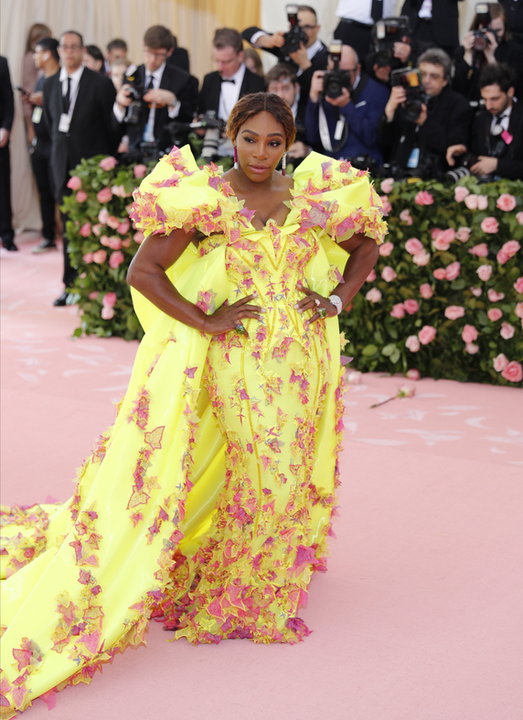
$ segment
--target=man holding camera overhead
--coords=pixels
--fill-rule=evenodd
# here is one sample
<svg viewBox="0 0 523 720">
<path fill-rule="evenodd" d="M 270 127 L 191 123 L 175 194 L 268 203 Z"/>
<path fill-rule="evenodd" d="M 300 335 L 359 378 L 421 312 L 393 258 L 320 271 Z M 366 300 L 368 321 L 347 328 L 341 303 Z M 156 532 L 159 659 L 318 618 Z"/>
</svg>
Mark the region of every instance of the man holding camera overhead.
<svg viewBox="0 0 523 720">
<path fill-rule="evenodd" d="M 334 33 L 334 38 L 340 40 L 343 44 L 351 46 L 361 58 L 365 57 L 371 48 L 372 42 L 371 32 L 374 24 L 382 18 L 394 16 L 397 4 L 396 0 L 338 0 L 336 11 L 339 21 Z"/>
<path fill-rule="evenodd" d="M 418 58 L 418 70 L 408 69 L 393 71 L 391 95 L 386 105 L 381 128 L 382 140 L 387 162 L 392 166 L 391 174 L 395 177 L 441 178 L 448 168 L 445 157 L 447 149 L 451 145 L 465 142 L 470 122 L 471 110 L 465 98 L 450 88 L 451 60 L 442 49 L 433 48 L 426 51 Z"/>
<path fill-rule="evenodd" d="M 381 164 L 382 156 L 378 144 L 378 128 L 389 94 L 388 88 L 372 79 L 362 72 L 356 52 L 350 47 L 334 41 L 330 48 L 329 62 L 327 71 L 316 71 L 313 75 L 305 119 L 306 136 L 310 144 L 317 147 L 327 154 L 338 159 L 349 159 L 358 167 L 366 168 L 374 163 Z"/>
<path fill-rule="evenodd" d="M 114 117 L 119 124 L 121 132 L 129 136 L 129 151 L 126 158 L 130 161 L 138 162 L 156 159 L 162 154 L 169 151 L 174 144 L 183 141 L 177 136 L 181 129 L 172 123 L 191 123 L 197 104 L 198 83 L 197 79 L 179 68 L 166 63 L 174 48 L 174 38 L 169 29 L 161 25 L 156 25 L 149 28 L 144 35 L 144 63 L 128 76 L 117 95 L 113 110 Z M 182 134 L 182 140 L 188 131 L 188 127 Z"/>
</svg>

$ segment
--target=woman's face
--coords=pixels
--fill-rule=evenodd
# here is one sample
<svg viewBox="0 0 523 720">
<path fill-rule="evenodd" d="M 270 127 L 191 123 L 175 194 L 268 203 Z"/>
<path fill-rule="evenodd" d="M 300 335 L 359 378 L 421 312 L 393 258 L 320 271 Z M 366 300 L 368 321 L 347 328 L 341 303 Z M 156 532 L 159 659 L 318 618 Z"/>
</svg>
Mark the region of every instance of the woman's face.
<svg viewBox="0 0 523 720">
<path fill-rule="evenodd" d="M 270 177 L 278 165 L 286 148 L 286 140 L 284 128 L 269 112 L 262 111 L 245 122 L 239 129 L 235 142 L 237 149 L 239 166 L 245 175 L 253 182 L 262 182 Z"/>
<path fill-rule="evenodd" d="M 491 20 L 490 26 L 495 33 L 498 43 L 500 42 L 504 35 L 505 31 L 505 25 L 502 17 L 498 17 Z"/>
</svg>

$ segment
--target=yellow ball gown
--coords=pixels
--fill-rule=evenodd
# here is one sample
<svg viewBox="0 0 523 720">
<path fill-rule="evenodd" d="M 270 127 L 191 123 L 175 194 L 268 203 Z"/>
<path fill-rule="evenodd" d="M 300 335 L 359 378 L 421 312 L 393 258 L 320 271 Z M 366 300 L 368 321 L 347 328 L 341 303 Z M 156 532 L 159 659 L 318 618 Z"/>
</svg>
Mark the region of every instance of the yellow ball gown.
<svg viewBox="0 0 523 720">
<path fill-rule="evenodd" d="M 128 646 L 142 644 L 151 617 L 193 643 L 214 643 L 227 638 L 247 638 L 257 642 L 297 642 L 310 632 L 298 613 L 305 603 L 312 572 L 325 569 L 326 540 L 334 505 L 342 416 L 339 327 L 336 317 L 304 326 L 305 317 L 295 310 L 299 282 L 327 296 L 339 282 L 348 254 L 336 243 L 360 231 L 380 242 L 385 231 L 380 202 L 366 174 L 313 152 L 295 172 L 289 216 L 280 227 L 270 219 L 261 231 L 251 225 L 252 214 L 236 197 L 216 166 L 199 169 L 187 147 L 163 158 L 137 191 L 131 216 L 144 234 L 169 233 L 173 228 L 198 229 L 202 241 L 188 247 L 167 274 L 182 294 L 210 314 L 223 303 L 254 293 L 264 309 L 263 321 L 245 320 L 248 335 L 233 331 L 213 338 L 174 320 L 134 291 L 135 307 L 146 333 L 138 349 L 129 385 L 113 426 L 101 435 L 78 475 L 74 496 L 64 504 L 2 508 L 2 678 L 0 686 L 0 717 L 9 718 L 28 707 L 37 696 L 92 679 L 94 672 Z"/>
</svg>

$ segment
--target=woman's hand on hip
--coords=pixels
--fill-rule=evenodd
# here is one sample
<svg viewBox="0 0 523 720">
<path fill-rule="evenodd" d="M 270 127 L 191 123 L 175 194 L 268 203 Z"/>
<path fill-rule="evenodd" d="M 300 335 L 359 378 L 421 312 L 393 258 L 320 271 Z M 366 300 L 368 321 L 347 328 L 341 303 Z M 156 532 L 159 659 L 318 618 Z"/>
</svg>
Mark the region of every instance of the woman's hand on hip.
<svg viewBox="0 0 523 720">
<path fill-rule="evenodd" d="M 304 293 L 306 296 L 295 304 L 295 308 L 301 313 L 309 310 L 314 311 L 312 316 L 305 321 L 305 325 L 309 325 L 318 320 L 337 315 L 337 309 L 328 299 L 304 286 L 298 284 L 298 290 Z"/>
<path fill-rule="evenodd" d="M 243 323 L 244 319 L 252 318 L 261 321 L 262 308 L 249 302 L 256 296 L 252 294 L 230 304 L 224 304 L 215 312 L 206 318 L 203 331 L 212 335 L 218 335 L 230 331 L 234 331 L 248 335 Z"/>
</svg>

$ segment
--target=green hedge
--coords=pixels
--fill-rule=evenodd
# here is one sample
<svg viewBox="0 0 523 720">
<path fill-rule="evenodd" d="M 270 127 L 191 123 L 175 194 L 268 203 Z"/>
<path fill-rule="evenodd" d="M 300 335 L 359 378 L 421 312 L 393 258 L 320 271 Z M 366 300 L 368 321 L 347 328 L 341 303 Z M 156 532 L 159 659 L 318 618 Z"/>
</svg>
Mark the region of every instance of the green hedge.
<svg viewBox="0 0 523 720">
<path fill-rule="evenodd" d="M 340 317 L 342 328 L 351 341 L 347 350 L 358 369 L 456 379 L 510 385 L 522 385 L 523 340 L 521 330 L 523 314 L 523 274 L 520 249 L 523 233 L 523 182 L 505 181 L 478 185 L 473 177 L 464 178 L 456 186 L 435 182 L 379 180 L 389 224 L 389 237 L 380 249 L 380 259 L 350 309 Z M 142 331 L 134 314 L 124 273 L 143 236 L 131 228 L 127 215 L 132 191 L 149 169 L 146 165 L 120 166 L 115 159 L 98 157 L 80 162 L 68 183 L 72 193 L 65 198 L 63 208 L 69 219 L 67 227 L 72 264 L 80 271 L 73 289 L 81 312 L 81 324 L 74 334 L 116 335 L 128 339 L 140 338 Z"/>
</svg>

